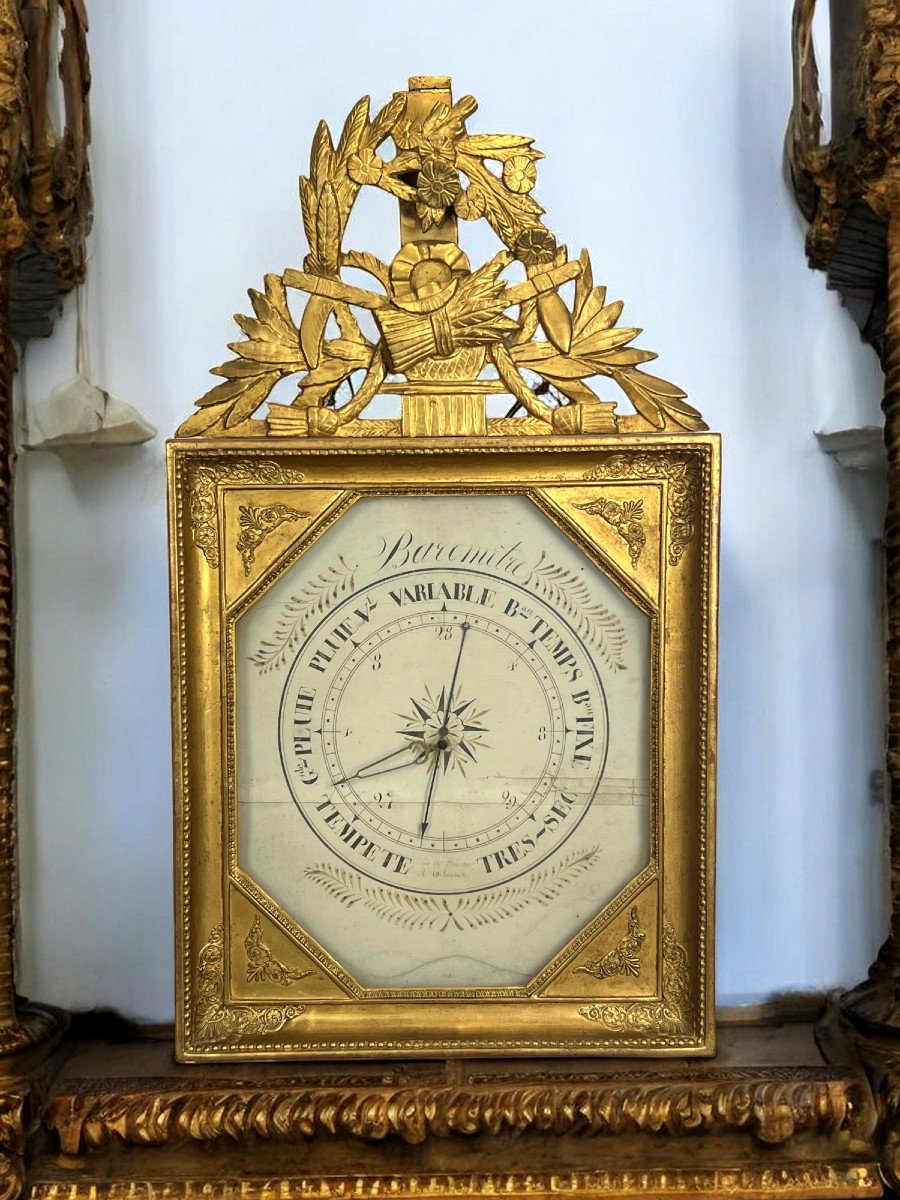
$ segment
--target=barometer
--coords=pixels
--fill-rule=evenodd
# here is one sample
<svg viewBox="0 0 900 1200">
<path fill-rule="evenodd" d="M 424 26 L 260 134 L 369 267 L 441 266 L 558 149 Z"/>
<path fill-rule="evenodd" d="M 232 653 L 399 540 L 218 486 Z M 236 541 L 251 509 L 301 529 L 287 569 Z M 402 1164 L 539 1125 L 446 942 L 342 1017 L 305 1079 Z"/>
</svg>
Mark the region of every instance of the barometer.
<svg viewBox="0 0 900 1200">
<path fill-rule="evenodd" d="M 556 243 L 532 194 L 540 154 L 528 137 L 468 132 L 474 99 L 452 100 L 448 79 L 416 78 L 374 115 L 366 98 L 353 107 L 337 140 L 320 124 L 299 194 L 309 254 L 250 294 L 255 315 L 236 318 L 245 336 L 169 446 L 178 933 L 177 1053 L 183 1058 L 711 1053 L 715 645 L 718 443 L 678 388 L 641 368 L 652 358 L 592 277 L 590 258 Z M 400 201 L 400 246 L 390 263 L 345 245 L 349 213 L 362 186 L 383 189 Z M 493 258 L 473 267 L 464 232 L 473 221 L 486 221 L 499 243 Z M 599 376 L 622 391 L 633 411 L 622 413 L 587 382 Z"/>
</svg>

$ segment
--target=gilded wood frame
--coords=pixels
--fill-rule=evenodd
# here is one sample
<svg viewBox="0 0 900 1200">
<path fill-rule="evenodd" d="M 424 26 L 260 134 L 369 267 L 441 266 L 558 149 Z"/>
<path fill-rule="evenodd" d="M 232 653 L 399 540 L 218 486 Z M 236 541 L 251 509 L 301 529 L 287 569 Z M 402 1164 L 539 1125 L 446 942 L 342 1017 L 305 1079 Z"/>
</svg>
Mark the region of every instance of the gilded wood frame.
<svg viewBox="0 0 900 1200">
<path fill-rule="evenodd" d="M 679 1055 L 713 1053 L 713 885 L 716 608 L 719 458 L 716 434 L 670 436 L 309 439 L 298 441 L 174 441 L 169 444 L 176 835 L 179 845 L 176 1045 L 180 1058 L 369 1057 L 582 1053 Z M 661 792 L 653 823 L 660 854 L 524 989 L 373 993 L 360 986 L 238 869 L 227 850 L 234 763 L 228 732 L 233 703 L 227 649 L 230 614 L 333 523 L 353 495 L 446 493 L 528 493 L 597 563 L 658 614 L 653 731 Z M 614 950 L 626 935 L 632 911 L 640 913 L 652 986 L 638 995 L 623 978 L 599 981 L 582 973 L 573 986 L 574 967 Z M 272 509 L 314 510 L 255 535 L 249 572 L 246 529 L 237 511 Z M 613 512 L 627 498 L 643 500 L 640 549 Z M 573 497 L 611 500 L 604 517 L 575 510 Z M 275 965 L 260 982 L 249 983 L 245 969 L 250 955 Z M 330 494 L 324 509 L 298 498 Z"/>
</svg>

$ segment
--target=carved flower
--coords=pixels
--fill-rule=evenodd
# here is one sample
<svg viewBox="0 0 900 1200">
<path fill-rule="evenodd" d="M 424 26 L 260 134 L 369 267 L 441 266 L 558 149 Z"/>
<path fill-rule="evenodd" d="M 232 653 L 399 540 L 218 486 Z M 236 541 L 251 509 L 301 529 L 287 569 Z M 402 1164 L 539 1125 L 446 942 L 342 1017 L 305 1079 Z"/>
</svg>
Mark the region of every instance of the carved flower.
<svg viewBox="0 0 900 1200">
<path fill-rule="evenodd" d="M 455 211 L 462 220 L 473 221 L 481 218 L 486 213 L 486 204 L 484 194 L 476 185 L 471 185 L 456 198 L 454 206 Z"/>
<path fill-rule="evenodd" d="M 384 165 L 383 161 L 372 149 L 364 148 L 357 153 L 351 155 L 348 162 L 348 172 L 351 179 L 360 184 L 377 184 L 381 179 Z"/>
<path fill-rule="evenodd" d="M 528 155 L 515 155 L 504 163 L 502 175 L 504 183 L 510 191 L 520 194 L 526 194 L 534 188 L 537 178 L 536 164 Z"/>
<path fill-rule="evenodd" d="M 461 187 L 457 171 L 448 163 L 439 159 L 426 159 L 422 165 L 418 175 L 417 202 L 430 208 L 443 210 L 452 205 L 461 191 Z"/>
<path fill-rule="evenodd" d="M 410 150 L 417 146 L 422 137 L 422 127 L 420 123 L 412 121 L 408 118 L 397 123 L 392 132 L 393 139 L 397 147 L 402 150 Z"/>
<path fill-rule="evenodd" d="M 556 242 L 553 234 L 544 227 L 538 224 L 527 229 L 518 236 L 515 245 L 515 255 L 528 266 L 551 262 L 556 251 Z"/>
<path fill-rule="evenodd" d="M 423 160 L 435 159 L 447 162 L 451 164 L 455 163 L 455 149 L 454 140 L 444 133 L 443 135 L 427 137 L 422 136 L 416 141 L 415 146 L 419 151 Z"/>
</svg>

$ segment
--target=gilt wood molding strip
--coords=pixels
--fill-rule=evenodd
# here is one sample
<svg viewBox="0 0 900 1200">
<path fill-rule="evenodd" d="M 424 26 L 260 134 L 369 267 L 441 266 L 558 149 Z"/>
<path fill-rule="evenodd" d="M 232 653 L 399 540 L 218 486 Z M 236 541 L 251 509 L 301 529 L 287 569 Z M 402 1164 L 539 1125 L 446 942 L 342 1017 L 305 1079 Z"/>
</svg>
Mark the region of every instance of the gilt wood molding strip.
<svg viewBox="0 0 900 1200">
<path fill-rule="evenodd" d="M 202 1200 L 286 1200 L 290 1197 L 315 1197 L 325 1200 L 390 1196 L 404 1200 L 427 1196 L 428 1200 L 472 1195 L 519 1197 L 615 1195 L 622 1198 L 650 1196 L 657 1200 L 698 1196 L 732 1196 L 747 1200 L 769 1200 L 774 1196 L 808 1200 L 828 1196 L 878 1196 L 881 1190 L 877 1174 L 870 1165 L 805 1162 L 684 1169 L 666 1168 L 597 1169 L 588 1171 L 496 1172 L 453 1173 L 435 1170 L 412 1175 L 297 1176 L 280 1178 L 200 1178 L 111 1181 L 37 1182 L 30 1189 L 31 1200 Z"/>
<path fill-rule="evenodd" d="M 79 1155 L 115 1144 L 169 1146 L 182 1142 L 242 1141 L 253 1137 L 280 1142 L 342 1135 L 377 1141 L 393 1136 L 413 1145 L 432 1137 L 535 1131 L 562 1136 L 648 1132 L 678 1135 L 746 1130 L 762 1145 L 782 1145 L 800 1133 L 864 1135 L 872 1123 L 869 1092 L 861 1073 L 818 1067 L 710 1069 L 692 1074 L 649 1070 L 621 1074 L 604 1081 L 570 1072 L 567 1078 L 527 1080 L 513 1075 L 455 1083 L 382 1086 L 349 1076 L 302 1083 L 281 1078 L 252 1086 L 199 1079 L 195 1084 L 156 1078 L 74 1081 L 48 1103 L 45 1122 L 65 1154 Z"/>
</svg>

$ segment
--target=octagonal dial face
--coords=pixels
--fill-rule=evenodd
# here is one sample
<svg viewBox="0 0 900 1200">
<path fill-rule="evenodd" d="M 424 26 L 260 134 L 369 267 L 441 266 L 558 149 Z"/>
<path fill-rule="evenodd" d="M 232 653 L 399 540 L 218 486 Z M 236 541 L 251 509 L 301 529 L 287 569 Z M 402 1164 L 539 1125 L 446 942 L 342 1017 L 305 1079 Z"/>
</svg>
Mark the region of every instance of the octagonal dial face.
<svg viewBox="0 0 900 1200">
<path fill-rule="evenodd" d="M 374 986 L 471 986 L 525 982 L 648 860 L 647 775 L 648 620 L 531 502 L 521 496 L 360 500 L 238 623 L 238 860 L 241 867 L 362 982 Z"/>
</svg>

